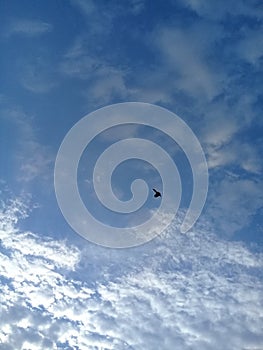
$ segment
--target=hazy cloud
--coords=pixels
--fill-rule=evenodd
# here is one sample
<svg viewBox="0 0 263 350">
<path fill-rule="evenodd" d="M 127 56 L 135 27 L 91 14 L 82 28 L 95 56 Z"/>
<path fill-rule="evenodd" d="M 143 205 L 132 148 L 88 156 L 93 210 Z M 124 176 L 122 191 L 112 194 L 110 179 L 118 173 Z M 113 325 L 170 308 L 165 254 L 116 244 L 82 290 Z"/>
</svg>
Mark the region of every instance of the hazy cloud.
<svg viewBox="0 0 263 350">
<path fill-rule="evenodd" d="M 8 36 L 17 35 L 21 35 L 29 37 L 37 37 L 41 35 L 52 31 L 53 27 L 50 23 L 44 22 L 39 20 L 21 19 L 17 19 L 15 20 L 11 20 L 9 24 L 6 28 L 5 35 Z"/>
</svg>

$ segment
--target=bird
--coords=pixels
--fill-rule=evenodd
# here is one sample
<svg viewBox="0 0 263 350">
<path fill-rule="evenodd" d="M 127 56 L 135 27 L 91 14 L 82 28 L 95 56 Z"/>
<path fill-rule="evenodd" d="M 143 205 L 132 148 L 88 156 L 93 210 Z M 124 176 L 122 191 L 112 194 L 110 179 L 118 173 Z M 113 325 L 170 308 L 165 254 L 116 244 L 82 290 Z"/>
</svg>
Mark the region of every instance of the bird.
<svg viewBox="0 0 263 350">
<path fill-rule="evenodd" d="M 155 189 L 151 189 L 155 192 L 154 197 L 156 197 L 154 198 L 161 197 L 161 193 Z"/>
</svg>

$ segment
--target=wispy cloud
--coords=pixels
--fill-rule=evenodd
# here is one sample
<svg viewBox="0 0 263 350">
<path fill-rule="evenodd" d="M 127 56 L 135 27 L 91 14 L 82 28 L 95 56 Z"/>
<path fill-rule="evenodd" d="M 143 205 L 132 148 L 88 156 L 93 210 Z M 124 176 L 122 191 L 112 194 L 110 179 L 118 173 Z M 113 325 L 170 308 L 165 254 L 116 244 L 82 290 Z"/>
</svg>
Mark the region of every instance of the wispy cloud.
<svg viewBox="0 0 263 350">
<path fill-rule="evenodd" d="M 16 151 L 14 152 L 12 161 L 14 161 L 16 165 L 16 171 L 14 180 L 18 181 L 29 182 L 37 179 L 46 180 L 50 180 L 52 172 L 51 169 L 51 164 L 53 164 L 54 156 L 49 148 L 39 142 L 33 125 L 34 125 L 33 117 L 26 114 L 19 108 L 11 107 L 9 106 L 1 110 L 1 118 L 12 127 L 16 129 L 18 134 L 16 139 L 13 142 L 13 146 Z"/>
<path fill-rule="evenodd" d="M 50 77 L 44 72 L 39 71 L 37 66 L 29 66 L 25 68 L 23 73 L 21 77 L 21 83 L 24 88 L 29 91 L 35 93 L 39 94 L 40 93 L 46 93 L 53 89 L 57 85 L 54 80 Z"/>
<path fill-rule="evenodd" d="M 83 80 L 87 82 L 87 86 L 82 95 L 89 100 L 89 102 L 97 106 L 109 103 L 113 99 L 123 99 L 128 96 L 128 91 L 125 80 L 125 70 L 120 67 L 117 67 L 107 59 L 98 56 L 91 53 L 88 49 L 86 40 L 83 38 L 78 38 L 65 55 L 60 67 L 60 72 L 69 77 Z"/>
<path fill-rule="evenodd" d="M 258 65 L 259 61 L 263 56 L 263 45 L 262 30 L 260 26 L 257 30 L 257 28 L 253 30 L 245 30 L 243 36 L 243 38 L 239 41 L 237 45 L 236 52 L 238 54 L 241 59 L 243 59 L 253 65 Z"/>
<path fill-rule="evenodd" d="M 248 2 L 244 0 L 241 0 L 237 9 L 235 0 L 226 1 L 222 2 L 208 2 L 205 0 L 181 0 L 181 4 L 188 7 L 195 12 L 200 16 L 210 20 L 212 19 L 216 21 L 219 21 L 223 19 L 227 16 L 231 16 L 243 15 L 256 18 L 262 18 L 262 11 L 259 10 L 261 4 L 254 1 Z"/>
<path fill-rule="evenodd" d="M 249 173 L 261 175 L 262 169 L 261 158 L 257 148 L 248 143 L 242 143 L 237 140 L 235 140 L 228 144 L 218 147 L 212 146 L 210 145 L 207 150 L 208 156 L 208 164 L 210 168 L 217 168 L 222 169 L 222 167 L 231 166 L 247 171 L 249 175 Z"/>
<path fill-rule="evenodd" d="M 145 7 L 145 0 L 131 0 L 125 3 L 111 2 L 113 3 L 99 3 L 93 0 L 72 0 L 71 2 L 73 7 L 77 8 L 86 20 L 86 24 L 88 31 L 94 35 L 101 33 L 108 35 L 112 29 L 114 25 L 115 20 L 127 14 L 135 16 L 142 13 Z"/>
<path fill-rule="evenodd" d="M 117 12 L 113 10 L 114 5 L 110 5 L 105 3 L 102 6 L 92 0 L 84 1 L 86 0 L 75 0 L 77 1 L 72 0 L 71 2 L 74 7 L 79 10 L 79 11 L 83 16 L 86 20 L 86 25 L 88 29 L 89 34 L 95 35 L 105 33 L 105 31 L 108 32 L 112 29 L 112 23 L 117 14 Z"/>
<path fill-rule="evenodd" d="M 21 59 L 18 64 L 20 69 L 18 75 L 22 87 L 29 91 L 33 93 L 40 94 L 44 94 L 49 92 L 53 89 L 58 86 L 57 73 L 55 68 L 54 70 L 55 63 L 50 59 L 49 55 L 42 52 L 37 55 L 36 57 L 25 60 L 26 59 Z"/>
<path fill-rule="evenodd" d="M 213 67 L 207 59 L 207 55 L 211 48 L 218 38 L 220 31 L 216 28 L 210 27 L 209 32 L 205 25 L 199 24 L 185 29 L 173 27 L 161 28 L 154 33 L 155 38 L 155 42 L 160 53 L 163 63 L 163 67 L 169 70 L 175 80 L 175 86 L 196 97 L 201 96 L 211 99 L 219 93 L 224 75 L 222 71 L 221 74 L 213 69 Z"/>
<path fill-rule="evenodd" d="M 21 19 L 14 19 L 10 21 L 5 30 L 5 36 L 9 37 L 13 35 L 20 35 L 28 37 L 37 37 L 44 34 L 52 31 L 53 27 L 50 23 L 44 22 L 39 20 Z"/>
<path fill-rule="evenodd" d="M 251 221 L 254 215 L 262 208 L 263 204 L 262 181 L 257 181 L 249 179 L 240 179 L 231 177 L 227 177 L 217 183 L 217 186 L 212 189 L 210 193 L 211 198 L 209 203 L 208 212 L 219 232 L 223 233 L 226 236 L 231 236 L 239 230 L 246 227 Z"/>
<path fill-rule="evenodd" d="M 145 6 L 145 0 L 131 0 L 129 4 L 130 8 L 130 11 L 134 14 L 136 15 L 141 13 L 144 10 Z"/>
</svg>

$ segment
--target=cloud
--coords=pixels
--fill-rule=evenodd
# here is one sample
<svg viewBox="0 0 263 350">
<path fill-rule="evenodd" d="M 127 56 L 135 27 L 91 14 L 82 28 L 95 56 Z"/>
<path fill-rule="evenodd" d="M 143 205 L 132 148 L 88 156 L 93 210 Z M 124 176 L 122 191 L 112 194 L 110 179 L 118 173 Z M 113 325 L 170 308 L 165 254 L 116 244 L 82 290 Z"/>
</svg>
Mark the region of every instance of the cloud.
<svg viewBox="0 0 263 350">
<path fill-rule="evenodd" d="M 218 167 L 222 169 L 223 167 L 230 166 L 238 167 L 243 170 L 249 173 L 254 174 L 260 175 L 262 171 L 261 157 L 259 153 L 258 148 L 246 142 L 242 143 L 242 142 L 236 139 L 231 142 L 230 144 L 226 144 L 222 146 L 218 147 L 210 145 L 207 149 L 208 153 L 208 166 L 211 168 L 216 168 Z"/>
<path fill-rule="evenodd" d="M 15 20 L 11 20 L 9 24 L 6 29 L 5 34 L 8 37 L 15 35 L 21 35 L 27 37 L 37 37 L 44 34 L 52 31 L 53 30 L 53 26 L 49 23 L 38 20 L 21 19 L 17 19 Z"/>
<path fill-rule="evenodd" d="M 11 158 L 16 167 L 15 178 L 14 180 L 19 181 L 28 182 L 39 179 L 44 180 L 50 180 L 52 175 L 51 166 L 54 160 L 54 156 L 48 146 L 46 146 L 40 143 L 37 138 L 37 134 L 34 125 L 34 118 L 26 114 L 18 107 L 10 107 L 9 102 L 6 107 L 1 110 L 1 119 L 7 123 L 7 128 L 14 128 L 17 134 L 15 139 L 9 140 L 14 151 Z"/>
<path fill-rule="evenodd" d="M 261 30 L 257 29 L 255 30 L 246 30 L 244 35 L 242 39 L 238 42 L 236 52 L 240 58 L 241 58 L 253 65 L 257 65 L 262 57 L 263 57 L 263 42 Z"/>
<path fill-rule="evenodd" d="M 249 179 L 241 179 L 228 177 L 217 183 L 217 186 L 212 189 L 210 195 L 211 196 L 209 205 L 208 212 L 214 221 L 216 226 L 218 227 L 218 231 L 221 231 L 224 235 L 229 236 L 233 235 L 235 232 L 247 226 L 251 221 L 253 216 L 261 209 L 263 204 L 262 181 L 257 181 Z"/>
<path fill-rule="evenodd" d="M 64 56 L 64 58 L 60 65 L 60 71 L 63 75 L 71 78 L 83 80 L 87 82 L 83 95 L 89 102 L 97 106 L 104 105 L 115 99 L 123 99 L 128 96 L 129 92 L 125 80 L 125 71 L 121 67 L 117 67 L 112 63 L 110 59 L 103 58 L 91 52 L 87 48 L 87 44 L 85 38 L 78 38 L 69 49 Z"/>
<path fill-rule="evenodd" d="M 230 15 L 231 16 L 244 15 L 249 17 L 262 18 L 262 11 L 258 10 L 259 3 L 255 0 L 251 1 L 242 0 L 239 2 L 239 6 L 237 9 L 235 0 L 226 1 L 222 2 L 218 1 L 208 2 L 205 0 L 187 0 L 185 1 L 181 1 L 181 4 L 188 7 L 202 17 L 219 21 L 225 18 Z"/>
<path fill-rule="evenodd" d="M 110 32 L 115 24 L 115 20 L 128 15 L 136 16 L 141 13 L 145 8 L 145 0 L 131 0 L 124 4 L 116 2 L 113 2 L 110 4 L 105 3 L 101 4 L 92 0 L 72 0 L 71 2 L 73 7 L 77 8 L 86 20 L 86 24 L 90 33 L 94 35 L 101 33 L 105 34 Z"/>
<path fill-rule="evenodd" d="M 262 254 L 253 253 L 239 242 L 224 241 L 214 235 L 206 222 L 202 222 L 186 235 L 179 234 L 177 222 L 160 237 L 145 246 L 130 250 L 118 251 L 104 249 L 81 241 L 82 247 L 73 246 L 66 242 L 19 229 L 20 221 L 17 214 L 26 215 L 27 208 L 16 200 L 1 213 L 0 283 L 1 287 L 1 345 L 7 349 L 21 348 L 140 349 L 172 349 L 176 346 L 181 349 L 260 349 L 262 342 Z M 200 1 L 187 2 L 197 15 L 192 16 L 193 22 L 181 26 L 157 23 L 151 34 L 142 34 L 140 39 L 133 34 L 143 49 L 135 63 L 127 60 L 130 71 L 115 58 L 99 51 L 108 36 L 103 34 L 113 26 L 113 17 L 100 12 L 92 2 L 77 1 L 76 8 L 81 9 L 87 21 L 87 36 L 76 40 L 66 53 L 60 66 L 61 75 L 81 84 L 81 92 L 89 105 L 106 104 L 116 100 L 131 99 L 165 103 L 178 109 L 178 114 L 186 118 L 176 103 L 191 115 L 191 126 L 196 125 L 206 149 L 213 174 L 218 170 L 231 171 L 231 178 L 213 178 L 208 216 L 214 222 L 218 234 L 222 231 L 231 234 L 245 227 L 262 206 L 261 181 L 255 179 L 262 171 L 259 150 L 242 137 L 242 132 L 255 118 L 255 106 L 260 89 L 249 90 L 243 74 L 249 75 L 252 69 L 258 69 L 262 53 L 258 33 L 245 29 L 237 34 L 227 32 L 221 25 L 234 3 L 213 5 Z M 53 157 L 49 149 L 38 141 L 33 120 L 18 110 L 6 113 L 15 126 L 20 139 L 18 156 L 20 180 L 28 181 L 49 176 Z M 44 65 L 33 63 L 26 66 L 20 81 L 28 91 L 46 93 L 55 86 Z M 257 18 L 256 11 L 248 10 L 248 3 L 242 2 L 236 13 Z M 31 37 L 47 33 L 49 30 L 33 34 L 21 29 L 11 34 Z M 134 2 L 134 12 L 143 11 L 141 3 Z M 148 64 L 147 49 L 154 58 L 154 64 Z M 107 137 L 109 141 L 116 136 L 114 132 Z M 128 132 L 136 135 L 139 130 L 133 129 Z M 211 19 L 218 24 L 206 25 Z M 241 70 L 245 63 L 248 71 Z M 196 18 L 201 19 L 201 23 L 195 23 Z M 101 33 L 104 39 L 98 40 Z"/>
<path fill-rule="evenodd" d="M 45 180 L 50 179 L 50 168 L 54 160 L 47 149 L 36 142 L 28 143 L 27 147 L 28 156 L 26 160 L 25 157 L 22 153 L 18 158 L 18 160 L 21 165 L 20 168 L 20 172 L 17 178 L 20 181 L 29 182 L 40 177 Z"/>
<path fill-rule="evenodd" d="M 25 89 L 33 93 L 40 94 L 48 93 L 58 85 L 57 79 L 55 81 L 56 72 L 53 68 L 55 63 L 50 62 L 50 58 L 46 55 L 42 53 L 42 54 L 26 61 L 23 60 L 18 63 L 20 68 L 18 76 L 21 84 Z"/>
<path fill-rule="evenodd" d="M 79 10 L 79 11 L 83 16 L 86 20 L 86 25 L 88 29 L 88 35 L 97 35 L 107 33 L 111 31 L 114 18 L 117 16 L 117 12 L 114 9 L 114 5 L 109 5 L 105 3 L 102 6 L 92 0 L 78 0 L 74 1 L 72 0 L 71 2 L 74 7 Z"/>
<path fill-rule="evenodd" d="M 234 108 L 229 108 L 228 104 L 223 102 L 212 103 L 208 108 L 206 112 L 206 118 L 205 123 L 202 128 L 202 138 L 203 142 L 211 147 L 215 148 L 219 148 L 229 143 L 235 137 L 238 132 L 243 126 L 245 124 L 244 120 L 237 119 L 236 117 Z"/>
<path fill-rule="evenodd" d="M 0 268 L 2 276 L 0 280 L 2 297 L 1 308 L 1 325 L 0 338 L 3 346 L 13 348 L 52 348 L 62 347 L 88 349 L 99 347 L 104 349 L 172 349 L 176 343 L 182 350 L 199 349 L 226 349 L 259 348 L 263 340 L 261 332 L 262 314 L 262 256 L 251 252 L 243 245 L 237 242 L 226 242 L 217 238 L 210 232 L 206 222 L 187 234 L 180 234 L 178 230 L 179 225 L 175 222 L 171 228 L 153 242 L 135 249 L 119 250 L 110 250 L 87 243 L 80 248 L 75 247 L 64 241 L 58 241 L 19 229 L 20 216 L 26 217 L 28 208 L 18 199 L 4 206 L 0 216 L 1 230 Z"/>
<path fill-rule="evenodd" d="M 21 83 L 24 88 L 29 91 L 35 93 L 39 94 L 40 93 L 46 93 L 53 89 L 57 85 L 52 78 L 48 76 L 45 72 L 41 71 L 38 70 L 39 67 L 33 65 L 31 66 L 24 67 L 24 70 L 21 79 Z"/>
<path fill-rule="evenodd" d="M 158 25 L 151 34 L 147 33 L 144 37 L 137 38 L 145 47 L 146 51 L 151 50 L 156 60 L 156 66 L 141 63 L 133 68 L 133 75 L 130 68 L 118 61 L 113 54 L 98 52 L 98 48 L 92 47 L 90 36 L 77 38 L 65 54 L 60 66 L 62 74 L 75 79 L 85 80 L 87 84 L 86 91 L 83 95 L 96 105 L 106 104 L 113 101 L 134 100 L 150 102 L 154 103 L 159 102 L 174 104 L 173 95 L 181 92 L 193 98 L 199 98 L 209 101 L 220 93 L 226 76 L 223 69 L 219 69 L 209 58 L 211 51 L 222 33 L 221 28 L 215 25 L 212 29 L 204 24 L 198 25 L 194 24 L 187 28 L 181 28 L 171 25 Z M 130 62 L 130 66 L 134 67 L 134 62 Z M 97 40 L 101 41 L 101 35 Z"/>
<path fill-rule="evenodd" d="M 98 71 L 98 77 L 94 83 L 91 89 L 87 89 L 87 96 L 92 100 L 94 104 L 99 105 L 107 105 L 111 101 L 117 99 L 124 100 L 127 95 L 127 90 L 123 75 L 123 72 L 110 67 L 105 66 Z"/>
<path fill-rule="evenodd" d="M 255 127 L 260 127 L 259 114 L 257 110 L 257 101 L 259 97 L 256 87 L 254 96 L 251 92 L 244 92 L 242 86 L 245 83 L 237 82 L 234 83 L 230 81 L 226 82 L 227 91 L 207 105 L 199 105 L 196 109 L 196 114 L 203 117 L 197 118 L 196 127 L 198 131 L 200 141 L 203 145 L 206 154 L 209 167 L 212 169 L 221 171 L 223 167 L 239 169 L 245 170 L 249 176 L 249 173 L 259 175 L 262 169 L 261 163 L 259 158 L 260 150 L 260 141 L 257 135 L 254 133 Z"/>
<path fill-rule="evenodd" d="M 72 2 L 72 4 L 79 7 L 79 8 L 83 13 L 84 14 L 89 16 L 90 15 L 96 10 L 96 7 L 93 0 L 83 1 L 85 0 L 79 0 Z"/>
<path fill-rule="evenodd" d="M 137 15 L 141 13 L 145 8 L 145 0 L 131 0 L 129 4 L 131 11 L 134 15 Z"/>
<path fill-rule="evenodd" d="M 220 32 L 220 28 L 209 26 L 209 31 L 205 25 L 192 25 L 190 28 L 164 27 L 154 33 L 156 46 L 160 53 L 163 61 L 163 65 L 172 73 L 176 83 L 174 85 L 192 95 L 196 96 L 200 95 L 210 99 L 217 95 L 221 89 L 221 84 L 224 78 L 224 74 L 215 71 L 206 57 L 216 41 Z"/>
<path fill-rule="evenodd" d="M 61 72 L 69 77 L 86 80 L 86 87 L 83 96 L 93 101 L 95 105 L 107 104 L 111 101 L 136 100 L 157 103 L 163 103 L 174 107 L 176 99 L 185 100 L 186 107 L 196 114 L 196 110 L 201 106 L 205 109 L 216 98 L 225 94 L 237 96 L 240 91 L 234 91 L 233 86 L 236 81 L 235 68 L 247 55 L 245 51 L 248 44 L 236 37 L 219 22 L 212 22 L 202 19 L 191 18 L 188 24 L 172 22 L 157 22 L 151 32 L 139 33 L 134 31 L 133 36 L 142 48 L 139 61 L 127 58 L 125 62 L 120 62 L 114 53 L 103 49 L 113 30 L 115 19 L 122 15 L 122 9 L 117 9 L 113 15 L 114 8 L 102 11 L 100 21 L 95 20 L 100 7 L 91 2 L 79 1 L 77 5 L 89 20 L 92 31 L 87 30 L 86 36 L 78 37 L 65 55 L 60 67 Z M 95 34 L 92 32 L 98 23 L 104 23 L 104 12 L 107 12 L 109 27 L 103 31 L 103 36 L 98 29 Z M 253 45 L 254 49 L 249 59 L 259 60 L 260 50 Z M 147 59 L 149 54 L 154 58 L 150 65 Z M 249 34 L 247 34 L 247 42 L 249 42 Z M 100 44 L 95 46 L 95 42 Z M 238 85 L 242 86 L 239 81 Z"/>
</svg>

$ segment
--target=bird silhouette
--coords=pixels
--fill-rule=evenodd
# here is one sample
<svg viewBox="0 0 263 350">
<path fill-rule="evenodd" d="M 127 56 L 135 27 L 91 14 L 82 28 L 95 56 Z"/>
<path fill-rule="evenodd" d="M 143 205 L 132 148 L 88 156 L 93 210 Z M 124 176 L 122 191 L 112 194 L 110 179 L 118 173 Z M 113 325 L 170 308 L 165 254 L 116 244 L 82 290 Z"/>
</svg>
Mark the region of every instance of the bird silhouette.
<svg viewBox="0 0 263 350">
<path fill-rule="evenodd" d="M 152 190 L 155 192 L 154 196 L 155 198 L 160 197 L 161 197 L 161 193 L 155 189 Z"/>
</svg>

